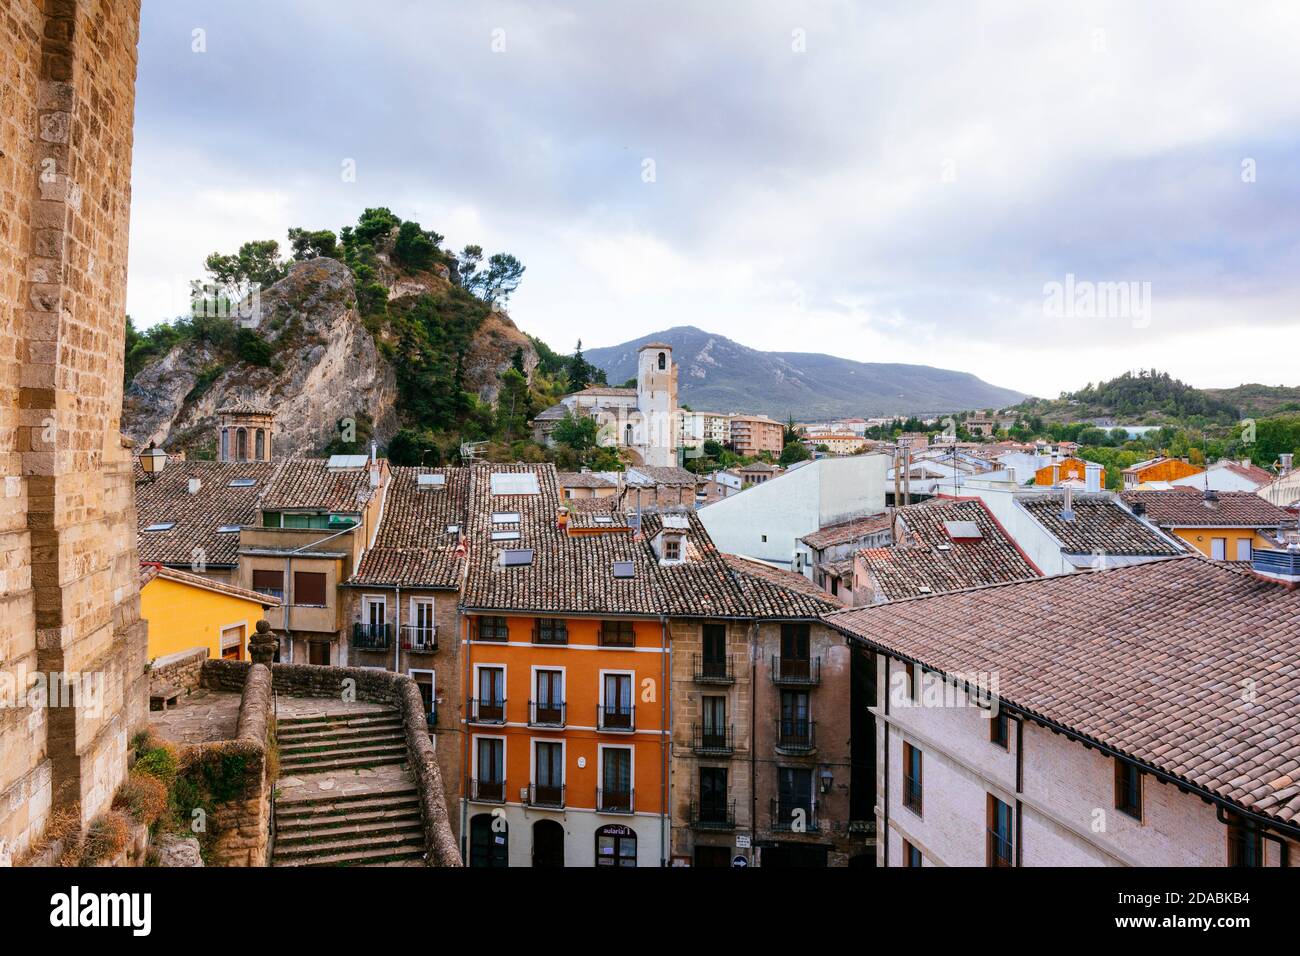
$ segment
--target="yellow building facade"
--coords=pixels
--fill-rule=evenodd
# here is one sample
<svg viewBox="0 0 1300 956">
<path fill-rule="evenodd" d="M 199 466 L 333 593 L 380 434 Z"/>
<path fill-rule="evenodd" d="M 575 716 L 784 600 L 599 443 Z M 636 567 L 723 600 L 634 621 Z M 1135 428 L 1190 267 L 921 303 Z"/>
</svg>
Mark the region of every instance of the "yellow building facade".
<svg viewBox="0 0 1300 956">
<path fill-rule="evenodd" d="M 272 607 L 278 606 L 279 601 L 270 596 L 175 569 L 156 565 L 143 565 L 141 571 L 141 615 L 148 623 L 148 655 L 150 660 L 197 647 L 207 647 L 210 658 L 247 659 L 247 643 L 255 629 L 256 623 Z"/>
</svg>

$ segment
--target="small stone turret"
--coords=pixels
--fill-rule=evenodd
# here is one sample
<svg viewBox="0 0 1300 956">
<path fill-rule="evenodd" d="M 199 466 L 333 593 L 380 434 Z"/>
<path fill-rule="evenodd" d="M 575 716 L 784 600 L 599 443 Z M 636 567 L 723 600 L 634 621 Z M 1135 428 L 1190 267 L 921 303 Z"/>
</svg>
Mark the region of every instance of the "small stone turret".
<svg viewBox="0 0 1300 956">
<path fill-rule="evenodd" d="M 249 403 L 234 403 L 217 410 L 220 421 L 219 461 L 270 461 L 272 454 L 271 446 L 274 412 L 269 408 Z"/>
</svg>

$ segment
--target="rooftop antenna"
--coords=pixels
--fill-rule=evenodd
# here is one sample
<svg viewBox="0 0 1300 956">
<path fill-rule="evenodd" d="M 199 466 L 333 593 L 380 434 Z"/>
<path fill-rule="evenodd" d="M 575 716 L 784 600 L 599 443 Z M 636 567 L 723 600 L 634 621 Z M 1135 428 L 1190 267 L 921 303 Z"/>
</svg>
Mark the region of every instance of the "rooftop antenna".
<svg viewBox="0 0 1300 956">
<path fill-rule="evenodd" d="M 463 442 L 460 447 L 460 453 L 462 460 L 467 463 L 472 464 L 480 459 L 482 449 L 490 443 L 487 441 L 476 441 L 474 442 Z"/>
</svg>

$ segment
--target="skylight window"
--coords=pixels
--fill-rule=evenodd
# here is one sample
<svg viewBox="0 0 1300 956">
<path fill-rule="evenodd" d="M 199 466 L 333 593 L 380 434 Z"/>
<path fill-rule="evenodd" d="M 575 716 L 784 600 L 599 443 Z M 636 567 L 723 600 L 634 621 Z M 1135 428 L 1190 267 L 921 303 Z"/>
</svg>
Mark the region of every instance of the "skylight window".
<svg viewBox="0 0 1300 956">
<path fill-rule="evenodd" d="M 460 524 L 448 524 L 446 527 L 446 532 L 449 534 L 458 534 L 460 530 Z"/>
<path fill-rule="evenodd" d="M 229 481 L 228 487 L 236 488 L 251 487 L 256 484 L 256 480 L 251 478 L 234 478 Z"/>
<path fill-rule="evenodd" d="M 492 520 L 494 524 L 516 524 L 520 522 L 520 514 L 517 512 L 494 512 L 492 516 Z"/>
<path fill-rule="evenodd" d="M 223 525 L 217 528 L 217 533 L 236 533 L 240 531 L 240 525 Z"/>
<path fill-rule="evenodd" d="M 491 493 L 497 495 L 534 495 L 541 494 L 536 474 L 531 472 L 522 473 L 497 473 L 490 475 L 490 483 Z"/>
<path fill-rule="evenodd" d="M 615 561 L 613 564 L 613 576 L 617 579 L 629 579 L 634 577 L 634 563 L 630 561 Z"/>
<path fill-rule="evenodd" d="M 502 565 L 508 567 L 532 565 L 534 553 L 532 549 L 506 549 L 501 551 L 501 561 Z"/>
<path fill-rule="evenodd" d="M 613 521 L 612 517 L 607 515 L 598 515 L 593 517 L 593 522 L 598 525 L 612 525 Z"/>
<path fill-rule="evenodd" d="M 496 531 L 492 532 L 490 537 L 492 541 L 498 541 L 519 540 L 521 536 L 519 531 L 515 530 L 509 530 L 505 531 Z"/>
<path fill-rule="evenodd" d="M 175 522 L 161 522 L 146 526 L 143 530 L 146 532 L 162 532 L 171 530 L 175 526 Z"/>
<path fill-rule="evenodd" d="M 417 476 L 417 488 L 425 490 L 444 487 L 446 483 L 446 476 L 442 474 L 421 474 Z"/>
<path fill-rule="evenodd" d="M 972 521 L 943 521 L 945 531 L 950 539 L 959 540 L 982 539 L 983 535 L 978 525 Z"/>
</svg>

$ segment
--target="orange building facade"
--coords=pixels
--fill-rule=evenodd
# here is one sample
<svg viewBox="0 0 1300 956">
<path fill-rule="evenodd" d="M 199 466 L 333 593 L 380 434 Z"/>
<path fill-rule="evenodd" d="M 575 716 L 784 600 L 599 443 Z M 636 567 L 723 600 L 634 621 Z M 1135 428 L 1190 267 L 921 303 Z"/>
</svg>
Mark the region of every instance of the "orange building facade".
<svg viewBox="0 0 1300 956">
<path fill-rule="evenodd" d="M 666 815 L 670 675 L 665 627 L 656 619 L 498 616 L 477 614 L 466 617 L 463 685 L 467 688 L 463 796 L 468 866 L 660 866 L 667 857 L 670 822 Z"/>
<path fill-rule="evenodd" d="M 1200 473 L 1205 469 L 1176 458 L 1157 458 L 1131 466 L 1123 471 L 1124 488 L 1132 488 L 1147 482 L 1168 482 Z"/>
</svg>

